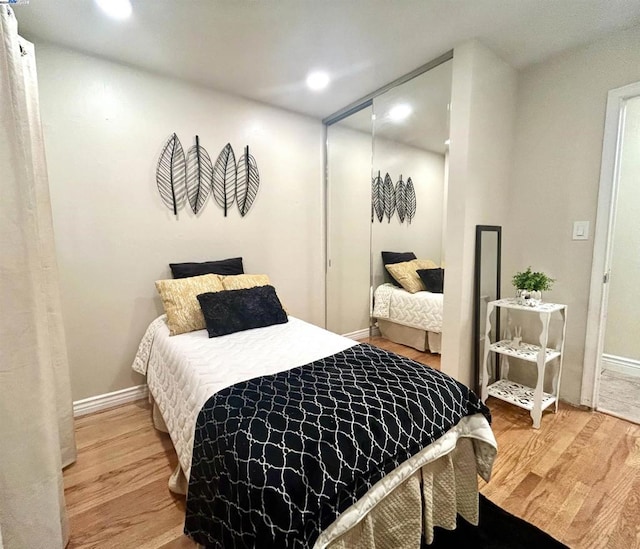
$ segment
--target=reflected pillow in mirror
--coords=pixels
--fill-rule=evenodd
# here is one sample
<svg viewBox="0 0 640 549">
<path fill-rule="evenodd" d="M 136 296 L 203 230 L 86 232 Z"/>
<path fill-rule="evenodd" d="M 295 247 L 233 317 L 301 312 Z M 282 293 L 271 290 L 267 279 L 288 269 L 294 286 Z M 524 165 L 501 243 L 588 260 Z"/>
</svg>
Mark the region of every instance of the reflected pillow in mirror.
<svg viewBox="0 0 640 549">
<path fill-rule="evenodd" d="M 443 293 L 444 277 L 444 269 L 440 268 L 435 268 L 431 269 L 420 269 L 416 271 L 423 283 L 427 291 L 434 293 Z"/>
<path fill-rule="evenodd" d="M 196 263 L 198 262 L 178 263 L 170 263 L 173 278 L 178 279 L 208 274 L 227 275 L 239 275 L 244 273 L 242 260 L 242 256 L 223 260 L 211 261 Z"/>
<path fill-rule="evenodd" d="M 420 269 L 431 269 L 438 268 L 437 264 L 430 260 L 420 259 L 415 259 L 410 261 L 394 264 L 384 266 L 394 279 L 401 285 L 403 289 L 410 293 L 415 293 L 419 291 L 425 291 L 426 289 L 416 271 Z"/>
<path fill-rule="evenodd" d="M 265 327 L 288 322 L 288 317 L 284 311 L 273 286 L 258 286 L 253 288 L 201 294 L 197 296 L 203 313 L 208 333 L 210 338 L 234 333 L 251 329 Z"/>
<path fill-rule="evenodd" d="M 395 264 L 412 260 L 417 259 L 417 258 L 413 252 L 399 252 L 381 251 L 382 261 L 384 266 L 391 264 Z M 390 275 L 389 280 L 396 286 L 400 286 L 402 285 L 391 276 Z"/>
</svg>

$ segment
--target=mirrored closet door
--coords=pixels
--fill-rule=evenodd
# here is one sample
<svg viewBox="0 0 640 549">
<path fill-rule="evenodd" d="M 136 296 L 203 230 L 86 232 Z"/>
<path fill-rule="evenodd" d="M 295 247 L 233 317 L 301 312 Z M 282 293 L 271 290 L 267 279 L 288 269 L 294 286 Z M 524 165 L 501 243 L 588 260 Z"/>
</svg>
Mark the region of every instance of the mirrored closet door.
<svg viewBox="0 0 640 549">
<path fill-rule="evenodd" d="M 327 257 L 326 291 L 328 296 L 326 307 L 327 329 L 339 334 L 355 334 L 368 333 L 370 313 L 369 309 L 370 281 L 370 180 L 372 157 L 372 108 L 369 104 L 358 111 L 329 126 L 327 130 Z"/>
<path fill-rule="evenodd" d="M 416 288 L 404 293 L 405 302 L 387 318 L 378 309 L 373 317 L 373 303 L 382 304 L 396 286 L 385 265 L 381 252 L 408 253 L 419 261 L 411 267 L 409 275 L 422 291 L 425 283 L 415 274 L 419 267 L 439 267 L 444 263 L 443 234 L 445 205 L 452 61 L 451 56 L 431 64 L 428 70 L 415 71 L 416 75 L 384 88 L 363 102 L 366 107 L 356 112 L 352 108 L 346 117 L 327 124 L 327 328 L 338 333 L 365 337 L 369 327 L 381 327 L 388 338 L 421 350 L 428 346 L 439 353 L 443 294 L 409 296 Z M 429 346 L 429 330 L 433 338 Z"/>
</svg>

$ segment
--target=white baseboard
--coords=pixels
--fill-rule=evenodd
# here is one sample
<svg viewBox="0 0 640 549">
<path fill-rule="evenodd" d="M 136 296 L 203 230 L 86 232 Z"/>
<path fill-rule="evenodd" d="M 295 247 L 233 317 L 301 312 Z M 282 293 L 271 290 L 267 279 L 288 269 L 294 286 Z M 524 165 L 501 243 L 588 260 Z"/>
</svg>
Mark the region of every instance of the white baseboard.
<svg viewBox="0 0 640 549">
<path fill-rule="evenodd" d="M 341 334 L 345 337 L 356 340 L 361 340 L 369 337 L 369 328 L 360 330 L 344 334 Z M 376 326 L 374 326 L 372 332 L 372 336 L 375 337 L 379 336 L 380 334 L 379 328 Z"/>
<path fill-rule="evenodd" d="M 73 409 L 74 417 L 78 417 L 104 410 L 145 398 L 148 394 L 148 389 L 146 384 L 136 386 L 105 394 L 87 398 L 73 402 Z"/>
<path fill-rule="evenodd" d="M 601 370 L 603 371 L 607 370 L 634 376 L 640 376 L 640 360 L 639 360 L 603 353 L 602 358 L 602 365 Z"/>
</svg>

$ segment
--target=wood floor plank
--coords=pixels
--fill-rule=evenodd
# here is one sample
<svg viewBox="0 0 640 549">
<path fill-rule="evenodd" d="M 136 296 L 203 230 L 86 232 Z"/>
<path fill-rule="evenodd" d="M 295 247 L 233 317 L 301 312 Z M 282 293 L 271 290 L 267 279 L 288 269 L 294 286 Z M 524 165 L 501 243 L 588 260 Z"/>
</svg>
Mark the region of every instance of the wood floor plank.
<svg viewBox="0 0 640 549">
<path fill-rule="evenodd" d="M 359 341 L 365 342 L 395 353 L 400 354 L 406 357 L 429 366 L 440 371 L 440 355 L 438 354 L 420 351 L 416 349 L 397 343 L 391 341 L 380 336 L 376 336 L 369 338 L 364 338 Z"/>
<path fill-rule="evenodd" d="M 107 472 L 96 476 L 92 474 L 88 475 L 80 482 L 70 483 L 64 492 L 70 516 L 84 512 L 120 496 L 139 489 L 158 480 L 167 480 L 177 465 L 177 457 L 174 451 L 167 452 L 163 450 L 147 457 L 134 461 L 120 468 L 113 468 Z M 140 475 L 140 470 L 144 470 L 144 475 Z"/>
<path fill-rule="evenodd" d="M 198 549 L 199 545 L 183 534 L 183 526 L 182 524 L 172 529 L 170 529 L 165 532 L 141 545 L 138 549 Z"/>
<path fill-rule="evenodd" d="M 640 426 L 595 412 L 585 411 L 562 404 L 558 414 L 545 413 L 540 430 L 532 429 L 530 416 L 527 412 L 503 402 L 489 399 L 499 450 L 491 481 L 479 483 L 482 493 L 506 510 L 536 525 L 575 549 L 640 549 Z M 79 448 L 78 462 L 64 471 L 67 503 L 71 527 L 71 548 L 158 549 L 195 549 L 196 545 L 183 534 L 184 498 L 172 495 L 167 488 L 168 477 L 178 462 L 167 435 L 154 430 L 148 403 L 140 402 L 77 419 L 76 425 Z M 431 361 L 439 366 L 439 357 L 393 344 L 392 350 L 424 363 Z M 375 344 L 388 349 L 387 340 L 377 340 Z"/>
<path fill-rule="evenodd" d="M 637 479 L 633 485 L 629 493 L 625 499 L 615 527 L 611 535 L 608 547 L 640 547 L 640 521 L 637 519 L 640 512 L 640 479 Z"/>
<path fill-rule="evenodd" d="M 76 463 L 70 466 L 65 472 L 65 487 L 70 487 L 100 476 L 104 470 L 111 471 L 117 470 L 145 459 L 161 451 L 172 452 L 172 445 L 169 438 L 160 436 L 158 432 L 147 427 L 132 432 L 125 436 L 97 445 L 93 445 L 84 452 L 80 453 Z"/>
<path fill-rule="evenodd" d="M 174 530 L 183 524 L 184 498 L 172 496 L 167 489 L 167 478 L 155 481 L 136 490 L 112 499 L 83 513 L 70 517 L 72 536 L 70 547 L 79 549 L 100 548 L 136 549 L 157 536 L 159 531 Z"/>
<path fill-rule="evenodd" d="M 576 516 L 590 492 L 589 487 L 582 482 L 576 482 L 569 494 L 565 494 L 555 515 L 555 516 L 546 529 L 551 534 L 558 538 L 562 538 L 566 537 L 568 528 Z"/>
<path fill-rule="evenodd" d="M 146 400 L 138 400 L 129 407 L 119 407 L 99 413 L 100 422 L 94 421 L 95 414 L 81 417 L 75 420 L 76 443 L 79 451 L 96 443 L 103 443 L 146 426 L 150 405 Z"/>
</svg>

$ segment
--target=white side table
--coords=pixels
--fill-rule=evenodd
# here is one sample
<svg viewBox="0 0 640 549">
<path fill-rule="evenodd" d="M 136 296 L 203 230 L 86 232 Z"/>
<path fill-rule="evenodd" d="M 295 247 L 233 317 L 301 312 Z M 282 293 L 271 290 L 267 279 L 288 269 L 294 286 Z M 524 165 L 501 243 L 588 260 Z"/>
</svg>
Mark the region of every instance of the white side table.
<svg viewBox="0 0 640 549">
<path fill-rule="evenodd" d="M 519 305 L 514 297 L 489 302 L 487 306 L 485 330 L 485 340 L 481 387 L 481 398 L 484 403 L 489 395 L 530 411 L 534 428 L 539 428 L 543 410 L 554 404 L 557 413 L 566 327 L 567 306 L 563 304 L 543 303 L 535 307 Z M 491 329 L 491 313 L 498 308 L 505 309 L 508 315 L 514 310 L 523 311 L 539 315 L 542 327 L 539 339 L 539 345 L 523 343 L 516 347 L 511 340 L 490 341 Z M 535 388 L 533 388 L 508 380 L 508 360 L 503 369 L 499 380 L 488 386 L 488 360 L 490 352 L 512 357 L 537 365 L 537 380 Z M 555 312 L 562 316 L 562 333 L 559 345 L 555 348 L 548 348 L 550 319 Z M 560 361 L 553 377 L 551 394 L 543 391 L 546 365 L 555 360 Z M 501 314 L 498 309 L 495 314 Z"/>
</svg>

